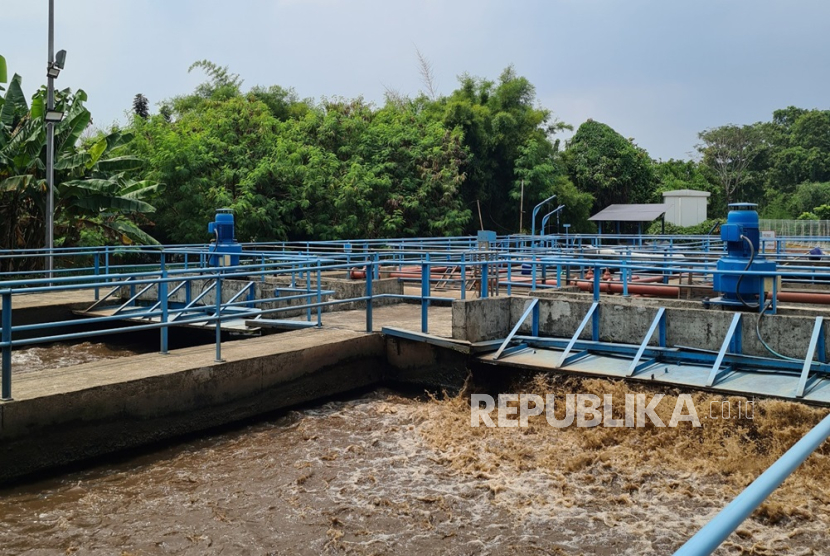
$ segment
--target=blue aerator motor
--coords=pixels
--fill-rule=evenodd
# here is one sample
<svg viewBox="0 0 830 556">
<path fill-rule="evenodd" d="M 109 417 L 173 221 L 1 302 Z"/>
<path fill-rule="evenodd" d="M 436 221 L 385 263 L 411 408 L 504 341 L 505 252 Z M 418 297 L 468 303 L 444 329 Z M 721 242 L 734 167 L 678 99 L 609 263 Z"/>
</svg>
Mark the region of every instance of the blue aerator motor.
<svg viewBox="0 0 830 556">
<path fill-rule="evenodd" d="M 758 205 L 751 203 L 735 203 L 730 205 L 726 224 L 721 226 L 721 238 L 726 244 L 727 254 L 717 262 L 717 270 L 722 271 L 767 271 L 774 272 L 777 264 L 773 261 L 767 261 L 760 251 L 759 215 L 755 209 Z M 717 274 L 714 278 L 713 286 L 715 291 L 721 294 L 721 298 L 715 301 L 725 304 L 743 305 L 763 303 L 763 277 L 755 275 L 725 274 Z"/>
<path fill-rule="evenodd" d="M 209 263 L 210 266 L 219 267 L 238 266 L 242 247 L 235 239 L 234 224 L 234 218 L 231 209 L 218 209 L 216 214 L 215 221 L 208 224 L 208 233 L 214 235 L 215 242 L 210 252 Z"/>
</svg>

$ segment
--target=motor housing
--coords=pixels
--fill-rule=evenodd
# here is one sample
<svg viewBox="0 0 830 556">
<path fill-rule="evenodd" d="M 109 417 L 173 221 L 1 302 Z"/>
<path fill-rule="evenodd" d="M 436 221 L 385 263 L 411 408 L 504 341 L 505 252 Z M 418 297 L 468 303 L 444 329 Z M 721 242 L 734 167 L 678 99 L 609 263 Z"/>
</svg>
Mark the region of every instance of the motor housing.
<svg viewBox="0 0 830 556">
<path fill-rule="evenodd" d="M 716 274 L 713 283 L 714 290 L 721 295 L 720 303 L 744 305 L 751 303 L 757 304 L 763 302 L 765 277 L 754 275 L 744 275 L 742 279 L 740 273 L 747 271 L 764 271 L 775 272 L 776 262 L 766 260 L 761 251 L 759 217 L 755 209 L 758 205 L 751 203 L 735 203 L 729 205 L 730 210 L 725 224 L 721 226 L 721 239 L 726 243 L 726 255 L 717 261 L 717 271 L 734 271 L 739 274 Z"/>
<path fill-rule="evenodd" d="M 239 255 L 242 251 L 242 246 L 235 240 L 235 229 L 234 216 L 231 209 L 218 209 L 216 214 L 215 221 L 208 224 L 208 233 L 214 235 L 214 243 L 210 250 L 209 265 L 215 267 L 239 266 Z"/>
</svg>

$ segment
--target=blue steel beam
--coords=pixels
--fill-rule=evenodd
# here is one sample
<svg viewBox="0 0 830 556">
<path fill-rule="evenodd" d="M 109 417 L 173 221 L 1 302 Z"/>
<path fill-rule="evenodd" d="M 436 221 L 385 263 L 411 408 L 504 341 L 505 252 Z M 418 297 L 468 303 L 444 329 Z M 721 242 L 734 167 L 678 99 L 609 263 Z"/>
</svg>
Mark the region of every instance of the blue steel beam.
<svg viewBox="0 0 830 556">
<path fill-rule="evenodd" d="M 706 385 L 711 387 L 715 384 L 719 376 L 723 371 L 721 365 L 728 350 L 736 345 L 733 339 L 739 338 L 740 332 L 740 326 L 742 315 L 741 313 L 734 313 L 731 323 L 716 359 L 711 369 Z M 739 350 L 732 349 L 734 352 Z"/>
<path fill-rule="evenodd" d="M 558 364 L 559 368 L 563 365 L 571 351 L 579 339 L 580 336 L 587 325 L 592 319 L 599 306 L 599 303 L 595 301 L 591 306 L 570 341 L 565 348 L 564 352 L 562 354 Z"/>
<path fill-rule="evenodd" d="M 538 298 L 533 298 L 528 306 L 514 327 L 508 335 L 493 357 L 493 360 L 498 360 L 520 328 L 525 321 L 535 310 L 539 301 Z M 536 319 L 538 322 L 538 311 L 536 314 Z"/>
<path fill-rule="evenodd" d="M 665 307 L 660 307 L 647 332 L 635 356 L 630 365 L 626 376 L 631 376 L 643 369 L 638 369 L 639 362 L 646 348 L 654 333 L 659 325 L 663 330 L 665 327 Z M 664 332 L 661 336 L 660 346 L 665 347 L 665 336 Z"/>
<path fill-rule="evenodd" d="M 823 338 L 823 317 L 819 316 L 816 319 L 801 374 L 799 382 L 796 389 L 796 398 L 803 398 L 808 382 L 809 375 L 811 370 L 815 352 L 820 340 L 818 339 Z M 822 345 L 821 352 L 823 356 L 824 350 Z"/>
</svg>

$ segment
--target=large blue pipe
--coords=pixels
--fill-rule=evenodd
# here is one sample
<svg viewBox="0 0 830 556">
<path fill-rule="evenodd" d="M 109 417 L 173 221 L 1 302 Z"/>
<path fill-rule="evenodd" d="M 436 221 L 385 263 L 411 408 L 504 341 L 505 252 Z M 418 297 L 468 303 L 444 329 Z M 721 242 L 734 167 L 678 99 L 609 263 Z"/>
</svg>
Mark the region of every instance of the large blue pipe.
<svg viewBox="0 0 830 556">
<path fill-rule="evenodd" d="M 761 475 L 676 552 L 673 556 L 709 556 L 808 456 L 830 436 L 830 415 L 828 415 Z"/>
<path fill-rule="evenodd" d="M 535 220 L 539 211 L 543 205 L 551 201 L 557 197 L 554 195 L 541 202 L 535 206 L 532 212 L 532 227 L 531 236 L 535 236 Z"/>
</svg>

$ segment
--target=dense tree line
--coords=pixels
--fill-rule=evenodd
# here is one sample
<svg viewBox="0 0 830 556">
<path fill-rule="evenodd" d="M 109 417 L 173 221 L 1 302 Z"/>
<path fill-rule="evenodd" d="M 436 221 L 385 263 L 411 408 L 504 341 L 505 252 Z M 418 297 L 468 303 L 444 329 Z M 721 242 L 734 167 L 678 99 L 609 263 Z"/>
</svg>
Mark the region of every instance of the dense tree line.
<svg viewBox="0 0 830 556">
<path fill-rule="evenodd" d="M 57 99 L 68 117 L 58 125 L 58 234 L 63 244 L 142 241 L 203 242 L 216 208 L 229 207 L 237 214 L 237 236 L 242 241 L 296 240 L 472 234 L 479 227 L 509 233 L 529 230 L 531 207 L 552 194 L 565 207 L 559 217 L 576 231 L 594 231 L 587 217 L 610 204 L 661 202 L 663 192 L 682 188 L 710 191 L 710 217 L 723 217 L 730 201 L 758 202 L 763 216 L 775 218 L 830 218 L 830 111 L 787 108 L 774 112 L 771 121 L 741 126 L 727 125 L 700 132 L 699 159 L 654 161 L 643 148 L 605 124 L 588 119 L 564 145 L 556 134 L 569 127 L 538 104 L 532 84 L 509 67 L 495 81 L 463 75 L 454 91 L 441 97 L 427 81 L 427 93 L 410 98 L 390 91 L 381 107 L 357 98 L 300 99 L 292 90 L 277 86 L 245 88 L 239 76 L 206 60 L 191 66 L 206 73 L 208 79 L 189 94 L 160 102 L 154 114 L 147 97 L 135 95 L 132 120 L 124 127 L 81 137 L 90 120 L 83 92 L 60 91 Z M 42 89 L 28 106 L 14 78 L 0 102 L 0 238 L 3 247 L 38 247 L 43 233 L 44 143 Z"/>
<path fill-rule="evenodd" d="M 518 232 L 520 202 L 524 191 L 525 207 L 553 194 L 560 195 L 567 207 L 565 217 L 583 223 L 593 201 L 570 182 L 558 142 L 551 137 L 564 126 L 536 105 L 534 87 L 508 67 L 496 82 L 464 75 L 454 93 L 434 99 L 422 94 L 413 99 L 390 93 L 383 106 L 376 107 L 359 99 L 325 99 L 316 103 L 277 86 L 242 91 L 240 78 L 204 60 L 193 66 L 206 70 L 209 79 L 192 94 L 164 102 L 157 115 L 135 115 L 132 125 L 134 153 L 148 160 L 152 179 L 164 184 L 157 201 L 156 236 L 168 242 L 204 241 L 204 226 L 217 207 L 230 207 L 238 216 L 238 238 L 250 241 L 449 235 L 468 234 L 483 226 L 504 233 Z"/>
</svg>

